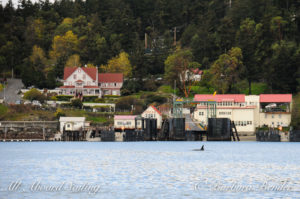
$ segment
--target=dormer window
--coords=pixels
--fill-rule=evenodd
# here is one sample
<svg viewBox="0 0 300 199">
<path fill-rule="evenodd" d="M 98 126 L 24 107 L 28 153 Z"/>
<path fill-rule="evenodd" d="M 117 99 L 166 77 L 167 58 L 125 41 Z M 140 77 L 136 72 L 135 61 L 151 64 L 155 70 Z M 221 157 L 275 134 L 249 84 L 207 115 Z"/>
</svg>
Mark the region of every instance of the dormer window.
<svg viewBox="0 0 300 199">
<path fill-rule="evenodd" d="M 79 74 L 81 71 L 79 68 L 78 70 Z"/>
<path fill-rule="evenodd" d="M 83 79 L 85 80 L 86 79 L 86 75 L 84 73 L 83 75 Z"/>
<path fill-rule="evenodd" d="M 77 77 L 75 73 L 73 76 L 73 79 L 76 79 Z"/>
</svg>

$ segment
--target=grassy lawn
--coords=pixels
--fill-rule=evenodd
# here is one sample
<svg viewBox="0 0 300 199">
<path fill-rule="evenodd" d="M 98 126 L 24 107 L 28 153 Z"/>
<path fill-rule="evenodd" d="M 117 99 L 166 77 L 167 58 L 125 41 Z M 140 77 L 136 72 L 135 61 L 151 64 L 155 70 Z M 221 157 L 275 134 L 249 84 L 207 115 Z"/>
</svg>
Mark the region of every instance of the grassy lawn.
<svg viewBox="0 0 300 199">
<path fill-rule="evenodd" d="M 0 105 L 0 119 L 4 118 L 7 112 L 8 108 L 5 106 L 1 104 Z"/>
</svg>

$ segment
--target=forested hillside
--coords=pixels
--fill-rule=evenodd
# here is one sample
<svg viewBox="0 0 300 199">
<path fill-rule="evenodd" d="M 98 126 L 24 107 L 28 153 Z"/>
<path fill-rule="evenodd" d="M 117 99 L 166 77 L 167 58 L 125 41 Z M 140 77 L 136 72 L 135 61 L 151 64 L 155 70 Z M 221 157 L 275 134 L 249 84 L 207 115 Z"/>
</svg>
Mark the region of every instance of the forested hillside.
<svg viewBox="0 0 300 199">
<path fill-rule="evenodd" d="M 184 49 L 189 56 L 189 65 L 199 67 L 206 72 L 201 86 L 214 88 L 220 92 L 225 93 L 239 92 L 238 88 L 243 81 L 249 89 L 253 83 L 261 83 L 267 86 L 266 91 L 276 93 L 297 93 L 300 89 L 300 0 L 294 0 L 123 0 L 63 0 L 52 3 L 48 1 L 36 3 L 29 1 L 21 0 L 18 5 L 12 5 L 11 1 L 0 9 L 0 60 L 1 76 L 9 73 L 13 68 L 16 75 L 22 78 L 25 85 L 35 85 L 41 88 L 45 87 L 52 88 L 57 86 L 56 78 L 62 78 L 64 66 L 95 66 L 104 71 L 110 71 L 110 64 L 118 62 L 125 63 L 127 77 L 138 79 L 155 75 L 162 75 L 172 86 L 169 63 L 167 57 L 179 55 L 179 49 Z M 173 39 L 176 31 L 176 45 Z M 147 36 L 147 44 L 145 44 L 145 32 Z"/>
</svg>

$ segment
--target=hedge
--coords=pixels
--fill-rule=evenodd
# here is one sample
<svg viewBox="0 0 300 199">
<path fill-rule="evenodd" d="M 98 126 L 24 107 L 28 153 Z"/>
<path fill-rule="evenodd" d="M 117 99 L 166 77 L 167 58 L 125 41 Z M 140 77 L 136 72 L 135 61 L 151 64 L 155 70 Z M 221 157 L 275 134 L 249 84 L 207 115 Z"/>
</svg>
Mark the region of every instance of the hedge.
<svg viewBox="0 0 300 199">
<path fill-rule="evenodd" d="M 73 98 L 73 96 L 65 95 L 58 95 L 57 97 L 56 95 L 57 101 L 70 101 L 71 98 Z"/>
<path fill-rule="evenodd" d="M 98 96 L 83 96 L 83 102 L 95 102 L 96 100 L 97 98 L 98 100 Z"/>
</svg>

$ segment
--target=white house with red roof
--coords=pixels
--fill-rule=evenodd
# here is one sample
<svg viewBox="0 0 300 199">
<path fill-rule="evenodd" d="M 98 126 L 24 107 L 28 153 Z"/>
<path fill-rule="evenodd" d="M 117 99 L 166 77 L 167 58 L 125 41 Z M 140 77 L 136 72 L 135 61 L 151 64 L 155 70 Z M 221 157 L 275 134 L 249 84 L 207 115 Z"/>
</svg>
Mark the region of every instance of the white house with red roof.
<svg viewBox="0 0 300 199">
<path fill-rule="evenodd" d="M 91 95 L 100 97 L 104 95 L 120 95 L 120 90 L 123 84 L 123 74 L 119 73 L 98 73 L 98 68 L 78 67 L 64 67 L 64 76 L 63 83 L 64 85 L 59 88 L 60 94 L 67 95 L 74 95 L 79 94 L 84 96 L 87 95 Z"/>
<path fill-rule="evenodd" d="M 98 78 L 98 82 L 99 86 L 103 93 L 103 95 L 121 95 L 120 90 L 122 88 L 123 84 L 123 74 L 121 73 L 99 73 Z"/>
<path fill-rule="evenodd" d="M 152 106 L 150 106 L 140 115 L 144 118 L 148 118 L 157 119 L 157 128 L 160 129 L 162 124 L 162 114 L 156 107 L 151 105 Z"/>
<path fill-rule="evenodd" d="M 260 114 L 259 120 L 260 122 L 260 126 L 264 125 L 272 127 L 283 126 L 285 127 L 290 125 L 291 120 L 292 102 L 292 94 L 261 94 L 260 97 L 259 101 L 260 105 L 260 110 L 259 108 Z"/>
<path fill-rule="evenodd" d="M 135 129 L 135 118 L 140 116 L 136 115 L 115 115 L 114 118 L 114 127 L 115 131 L 118 131 L 131 130 Z M 162 114 L 157 108 L 153 106 L 149 106 L 141 115 L 142 116 L 140 117 L 147 118 L 157 119 L 157 128 L 160 129 L 162 124 Z M 137 120 L 137 128 L 141 129 L 142 127 L 142 125 L 141 120 Z"/>
<path fill-rule="evenodd" d="M 254 133 L 256 128 L 265 125 L 271 127 L 285 126 L 289 126 L 291 121 L 292 98 L 292 94 L 273 94 L 251 95 L 247 96 L 243 94 L 238 94 L 206 95 L 198 94 L 194 96 L 194 101 L 204 101 L 199 103 L 193 114 L 193 118 L 204 125 L 207 125 L 207 107 L 205 101 L 216 101 L 216 118 L 228 118 L 232 120 L 235 124 L 238 132 L 250 133 Z"/>
<path fill-rule="evenodd" d="M 203 71 L 198 68 L 194 69 L 190 69 L 185 71 L 184 74 L 184 80 L 187 81 L 201 81 L 202 75 L 203 75 Z M 183 78 L 181 74 L 180 77 L 180 81 L 183 81 Z"/>
<path fill-rule="evenodd" d="M 137 115 L 114 115 L 114 127 L 115 131 L 119 131 L 122 132 L 122 131 L 130 129 L 131 130 L 135 129 L 135 117 L 136 119 Z M 138 126 L 142 125 L 139 122 Z"/>
</svg>

